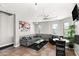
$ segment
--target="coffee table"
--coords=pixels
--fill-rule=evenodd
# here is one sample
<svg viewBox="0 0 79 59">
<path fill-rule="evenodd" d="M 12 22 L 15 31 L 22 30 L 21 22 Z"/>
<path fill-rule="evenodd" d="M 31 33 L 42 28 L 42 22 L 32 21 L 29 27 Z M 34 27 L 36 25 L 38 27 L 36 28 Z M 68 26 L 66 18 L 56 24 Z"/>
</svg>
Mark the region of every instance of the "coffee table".
<svg viewBox="0 0 79 59">
<path fill-rule="evenodd" d="M 29 47 L 37 51 L 41 49 L 45 44 L 47 44 L 48 41 L 45 41 L 44 39 L 40 39 L 38 40 L 35 42 L 33 42 L 35 43 L 29 46 Z"/>
</svg>

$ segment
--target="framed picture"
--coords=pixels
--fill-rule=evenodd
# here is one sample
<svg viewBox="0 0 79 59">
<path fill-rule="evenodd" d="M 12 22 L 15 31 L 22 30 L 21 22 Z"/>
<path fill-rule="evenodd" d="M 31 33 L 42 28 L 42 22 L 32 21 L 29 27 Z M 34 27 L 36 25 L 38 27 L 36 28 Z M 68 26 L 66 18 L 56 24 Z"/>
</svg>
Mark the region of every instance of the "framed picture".
<svg viewBox="0 0 79 59">
<path fill-rule="evenodd" d="M 19 21 L 19 29 L 22 31 L 26 31 L 30 30 L 30 24 L 28 22 L 24 21 Z"/>
</svg>

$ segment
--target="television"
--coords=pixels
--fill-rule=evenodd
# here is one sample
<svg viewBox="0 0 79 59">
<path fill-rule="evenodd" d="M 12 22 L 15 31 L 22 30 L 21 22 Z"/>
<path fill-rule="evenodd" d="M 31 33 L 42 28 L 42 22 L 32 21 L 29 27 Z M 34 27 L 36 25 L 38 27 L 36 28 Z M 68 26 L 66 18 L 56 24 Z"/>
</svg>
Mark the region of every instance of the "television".
<svg viewBox="0 0 79 59">
<path fill-rule="evenodd" d="M 76 4 L 72 12 L 72 15 L 73 21 L 78 20 L 79 20 L 79 10 L 77 4 Z"/>
</svg>

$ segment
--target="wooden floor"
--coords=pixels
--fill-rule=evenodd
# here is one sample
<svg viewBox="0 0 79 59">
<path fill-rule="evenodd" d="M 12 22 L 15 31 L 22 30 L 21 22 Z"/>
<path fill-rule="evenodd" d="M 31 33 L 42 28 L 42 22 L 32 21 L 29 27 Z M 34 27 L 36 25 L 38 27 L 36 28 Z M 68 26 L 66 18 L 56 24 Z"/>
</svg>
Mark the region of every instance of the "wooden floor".
<svg viewBox="0 0 79 59">
<path fill-rule="evenodd" d="M 56 49 L 55 45 L 50 45 L 52 44 L 48 43 L 46 45 L 42 47 L 39 51 L 34 50 L 30 48 L 24 47 L 21 46 L 16 48 L 12 47 L 10 47 L 6 49 L 0 50 L 0 56 L 55 56 L 56 54 Z M 73 50 L 74 49 L 66 49 L 66 56 L 75 56 L 75 54 Z"/>
</svg>

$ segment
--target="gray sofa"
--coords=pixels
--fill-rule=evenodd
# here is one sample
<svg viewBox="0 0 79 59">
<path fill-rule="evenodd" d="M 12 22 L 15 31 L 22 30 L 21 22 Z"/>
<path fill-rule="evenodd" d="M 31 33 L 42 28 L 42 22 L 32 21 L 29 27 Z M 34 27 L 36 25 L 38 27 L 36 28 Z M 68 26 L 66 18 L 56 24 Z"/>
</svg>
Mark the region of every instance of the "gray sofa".
<svg viewBox="0 0 79 59">
<path fill-rule="evenodd" d="M 37 41 L 39 40 L 37 39 L 42 39 L 46 41 L 49 41 L 49 37 L 50 38 L 53 36 L 50 34 L 30 34 L 32 35 L 24 36 L 20 37 L 20 45 L 27 46 L 29 46 L 33 44 Z"/>
</svg>

